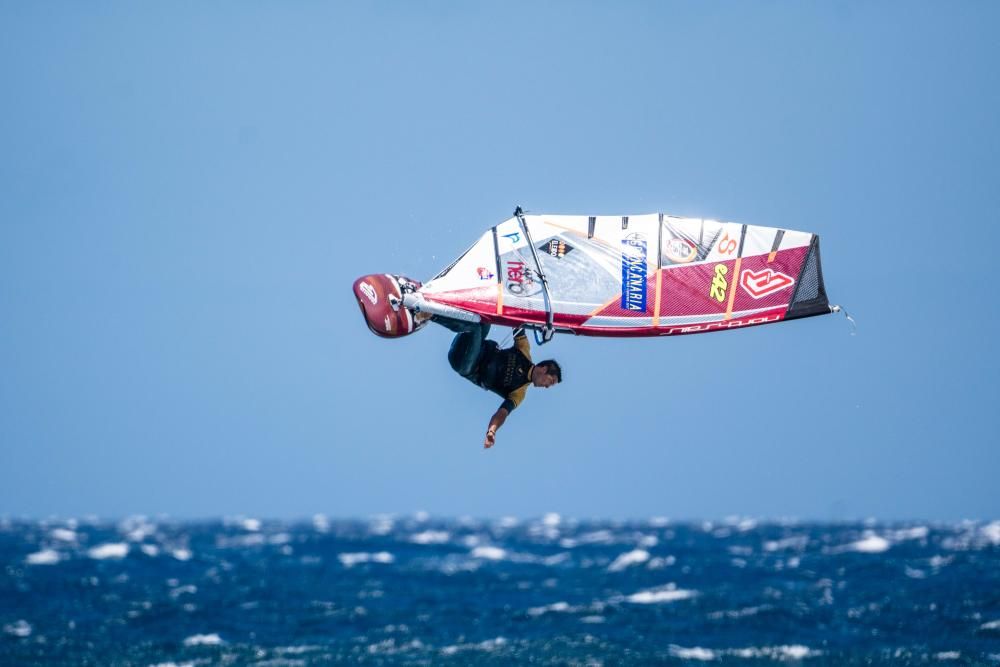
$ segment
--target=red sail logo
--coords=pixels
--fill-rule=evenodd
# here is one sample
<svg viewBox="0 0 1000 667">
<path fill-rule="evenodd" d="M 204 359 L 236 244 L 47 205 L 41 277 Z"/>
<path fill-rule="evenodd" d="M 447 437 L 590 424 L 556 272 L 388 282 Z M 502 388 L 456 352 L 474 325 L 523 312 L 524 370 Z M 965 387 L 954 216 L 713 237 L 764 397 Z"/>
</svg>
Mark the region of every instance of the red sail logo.
<svg viewBox="0 0 1000 667">
<path fill-rule="evenodd" d="M 742 272 L 740 283 L 744 290 L 755 299 L 760 299 L 792 285 L 795 281 L 789 276 L 771 269 L 764 269 L 757 272 L 748 269 Z"/>
</svg>

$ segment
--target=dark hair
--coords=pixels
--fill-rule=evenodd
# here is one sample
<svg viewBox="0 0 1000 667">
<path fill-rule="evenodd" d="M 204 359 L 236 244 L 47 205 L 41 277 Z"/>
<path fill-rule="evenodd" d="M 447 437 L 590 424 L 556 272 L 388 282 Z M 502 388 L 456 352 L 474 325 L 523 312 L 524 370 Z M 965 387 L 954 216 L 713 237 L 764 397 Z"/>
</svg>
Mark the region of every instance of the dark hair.
<svg viewBox="0 0 1000 667">
<path fill-rule="evenodd" d="M 554 376 L 557 380 L 557 382 L 562 382 L 561 366 L 554 359 L 550 359 L 539 362 L 537 366 L 541 368 L 545 368 L 548 375 Z"/>
</svg>

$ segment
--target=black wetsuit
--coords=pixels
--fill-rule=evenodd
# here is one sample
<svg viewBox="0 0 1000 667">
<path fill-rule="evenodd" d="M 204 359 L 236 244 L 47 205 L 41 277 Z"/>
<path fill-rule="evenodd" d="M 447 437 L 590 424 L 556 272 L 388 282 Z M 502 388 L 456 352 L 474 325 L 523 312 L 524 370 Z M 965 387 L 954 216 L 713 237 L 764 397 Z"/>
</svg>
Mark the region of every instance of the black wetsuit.
<svg viewBox="0 0 1000 667">
<path fill-rule="evenodd" d="M 472 382 L 505 398 L 501 406 L 510 412 L 519 405 L 525 395 L 533 365 L 528 340 L 522 330 L 515 335 L 513 347 L 500 349 L 495 341 L 484 339 L 489 330 L 489 324 L 453 323 L 441 323 L 451 329 L 460 331 L 452 343 L 448 356 L 450 364 L 455 371 Z"/>
</svg>

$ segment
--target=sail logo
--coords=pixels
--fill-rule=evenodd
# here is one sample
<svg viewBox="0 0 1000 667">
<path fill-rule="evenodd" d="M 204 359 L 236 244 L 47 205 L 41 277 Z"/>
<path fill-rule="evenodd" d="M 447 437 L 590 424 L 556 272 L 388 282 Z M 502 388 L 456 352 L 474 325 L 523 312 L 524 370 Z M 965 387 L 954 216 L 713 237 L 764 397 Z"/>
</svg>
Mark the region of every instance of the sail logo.
<svg viewBox="0 0 1000 667">
<path fill-rule="evenodd" d="M 373 305 L 377 305 L 378 301 L 377 293 L 376 293 L 374 288 L 367 282 L 362 282 L 359 287 L 361 291 L 365 296 Z"/>
<path fill-rule="evenodd" d="M 748 269 L 742 272 L 740 280 L 741 287 L 754 299 L 759 299 L 784 289 L 794 284 L 795 280 L 787 275 L 767 268 L 757 272 Z"/>
<path fill-rule="evenodd" d="M 514 244 L 520 242 L 520 232 L 513 232 L 508 234 L 504 234 L 503 237 L 508 239 Z"/>
<path fill-rule="evenodd" d="M 560 259 L 573 250 L 573 246 L 559 239 L 552 239 L 547 242 L 543 243 L 538 249 L 545 252 L 553 258 Z"/>
<path fill-rule="evenodd" d="M 513 260 L 509 260 L 506 264 L 506 287 L 508 291 L 514 294 L 523 295 L 528 285 L 533 285 L 534 281 L 530 269 L 525 266 L 524 262 Z"/>
<path fill-rule="evenodd" d="M 639 233 L 633 233 L 622 239 L 621 265 L 622 271 L 621 296 L 620 306 L 624 311 L 645 311 L 647 307 L 647 289 L 646 282 L 647 246 L 645 236 Z"/>
<path fill-rule="evenodd" d="M 685 238 L 675 237 L 665 243 L 664 254 L 672 263 L 686 263 L 690 262 L 696 258 L 698 250 L 695 244 Z"/>
<path fill-rule="evenodd" d="M 480 280 L 490 280 L 494 278 L 494 274 L 484 267 L 479 266 L 476 270 Z"/>
<path fill-rule="evenodd" d="M 729 285 L 726 276 L 728 272 L 728 267 L 723 264 L 717 264 L 714 268 L 714 276 L 710 286 L 709 295 L 721 303 L 725 301 L 727 292 Z"/>
</svg>

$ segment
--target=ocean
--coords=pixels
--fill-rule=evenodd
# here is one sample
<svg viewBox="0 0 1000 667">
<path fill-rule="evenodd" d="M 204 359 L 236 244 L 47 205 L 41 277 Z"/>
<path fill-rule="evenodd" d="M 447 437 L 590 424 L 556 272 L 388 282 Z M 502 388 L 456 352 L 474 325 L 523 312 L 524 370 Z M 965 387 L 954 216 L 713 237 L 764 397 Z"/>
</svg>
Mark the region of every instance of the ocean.
<svg viewBox="0 0 1000 667">
<path fill-rule="evenodd" d="M 658 518 L 629 521 L 578 520 L 551 514 L 532 519 L 440 519 L 420 514 L 347 520 L 319 517 L 295 523 L 242 517 L 211 521 L 176 521 L 168 518 L 0 520 L 0 665 L 320 665 L 327 664 L 502 665 L 789 664 L 814 665 L 1000 665 L 1000 522 L 928 523 L 760 521 L 742 518 L 691 523 Z"/>
</svg>

